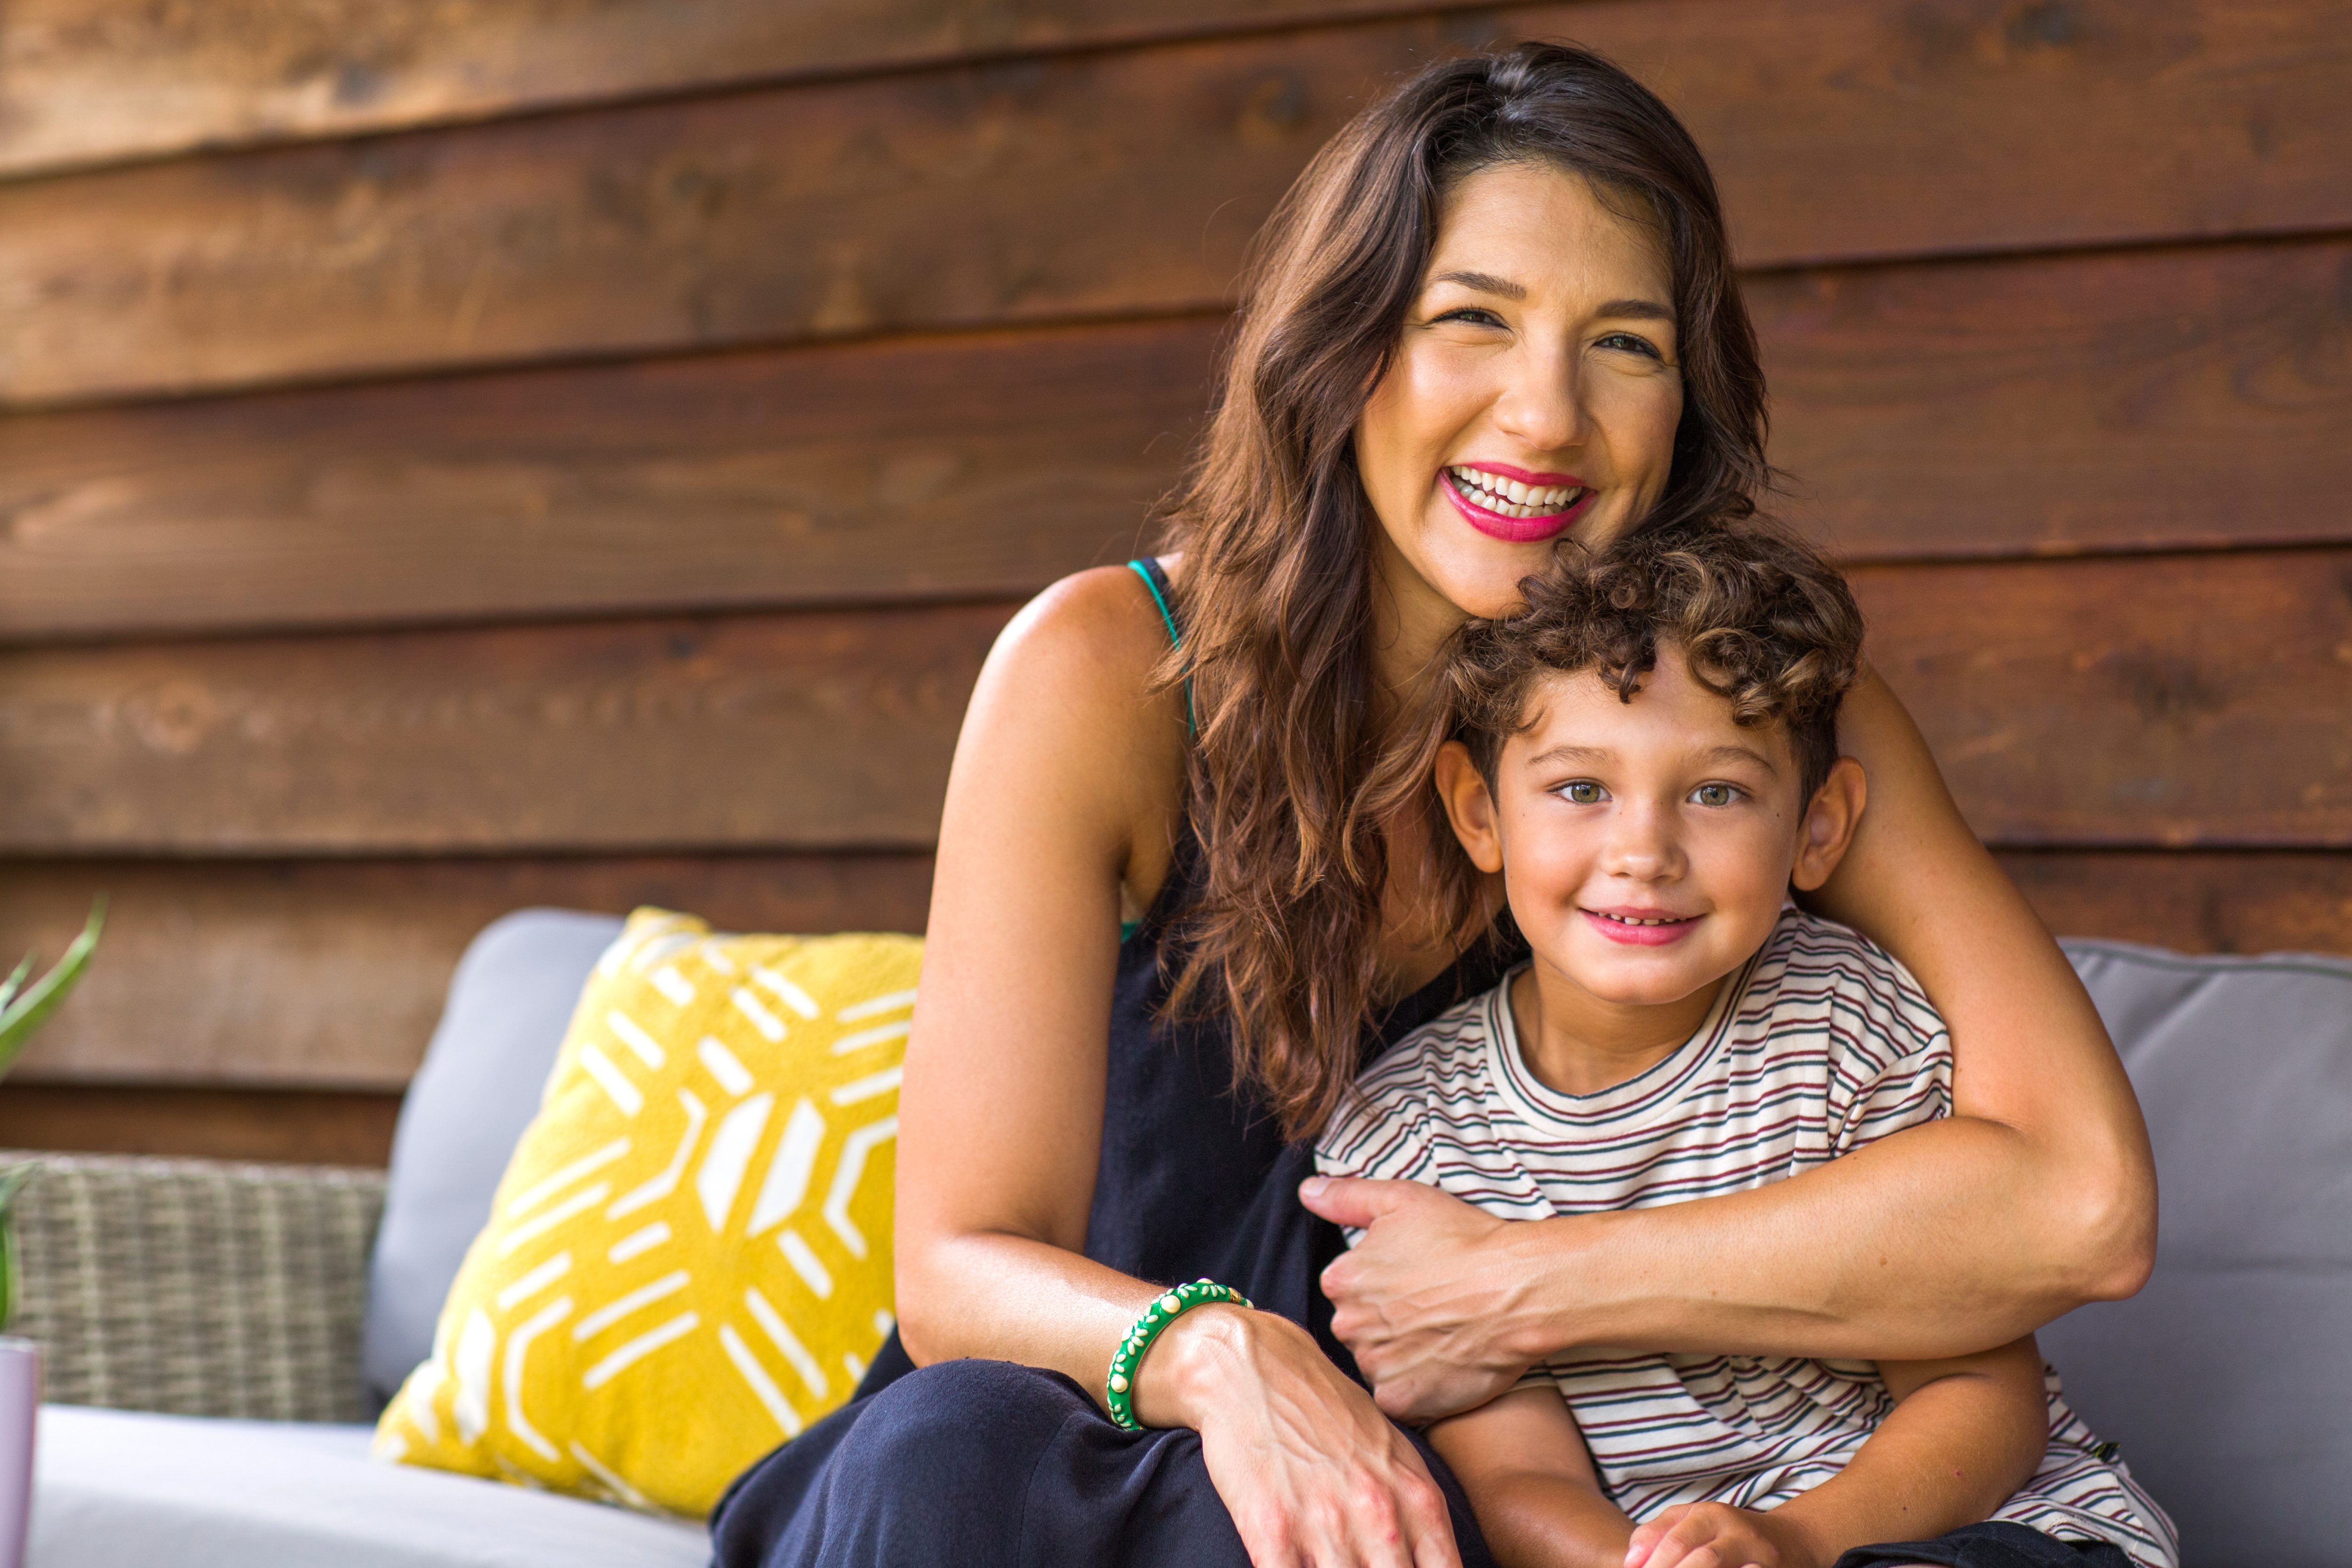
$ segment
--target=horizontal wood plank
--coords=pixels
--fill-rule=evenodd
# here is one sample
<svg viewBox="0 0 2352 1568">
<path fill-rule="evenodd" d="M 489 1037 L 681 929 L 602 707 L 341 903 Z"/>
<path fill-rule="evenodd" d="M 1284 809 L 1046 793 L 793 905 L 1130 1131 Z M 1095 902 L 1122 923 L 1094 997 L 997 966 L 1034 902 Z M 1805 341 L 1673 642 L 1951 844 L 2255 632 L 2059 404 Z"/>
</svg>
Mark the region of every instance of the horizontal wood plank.
<svg viewBox="0 0 2352 1568">
<path fill-rule="evenodd" d="M 219 1088 L 12 1083 L 0 1100 L 0 1148 L 381 1168 L 387 1165 L 401 1100 L 397 1093 L 223 1089 Z"/>
<path fill-rule="evenodd" d="M 1202 407 L 1223 318 L 1215 317 L 750 353 L 0 419 L 0 641 L 1026 595 L 1067 572 L 1135 552 L 1151 500 L 1174 480 Z M 2352 244 L 2336 240 L 1795 273 L 1751 285 L 1775 389 L 1775 458 L 1795 479 L 1784 506 L 1854 562 L 2352 540 Z"/>
<path fill-rule="evenodd" d="M 959 721 L 982 658 L 1011 608 L 986 605 L 921 611 L 646 621 L 466 632 L 25 650 L 0 655 L 0 852 L 236 854 L 910 847 L 930 843 Z"/>
<path fill-rule="evenodd" d="M 2056 934 L 2137 942 L 2182 952 L 2249 954 L 2273 952 L 2307 952 L 2352 956 L 2352 855 L 2337 852 L 2090 852 L 2006 851 L 2000 862 Z"/>
<path fill-rule="evenodd" d="M 2023 9 L 1994 0 L 1599 0 L 882 77 L 55 178 L 0 189 L 0 402 L 22 405 L 525 360 L 1090 315 L 1200 310 L 1226 300 L 1244 241 L 1308 155 L 1366 96 L 1429 57 L 1522 35 L 1573 36 L 1608 49 L 1660 85 L 1714 156 L 1748 266 L 2322 228 L 2352 221 L 2352 94 L 2344 93 L 2352 0 L 2053 0 Z"/>
<path fill-rule="evenodd" d="M 584 859 L 259 862 L 19 862 L 0 867 L 0 952 L 9 962 L 35 948 L 54 958 L 77 930 L 94 893 L 110 898 L 108 926 L 87 979 L 26 1051 L 0 1097 L 0 1112 L 26 1085 L 46 1083 L 204 1084 L 388 1091 L 404 1086 L 424 1053 L 457 957 L 483 925 L 520 907 L 548 906 L 617 913 L 648 903 L 700 914 L 723 929 L 792 931 L 924 929 L 930 862 L 923 854 Z M 0 1143 L 22 1141 L 0 1121 Z"/>
<path fill-rule="evenodd" d="M 1871 628 L 1872 658 L 1918 721 L 1968 819 L 1982 837 L 1998 845 L 2352 846 L 2352 551 L 2309 551 L 1976 565 L 1864 567 L 1851 575 Z"/>
<path fill-rule="evenodd" d="M 500 618 L 542 615 L 1024 595 L 1073 569 L 1132 556 L 1152 502 L 1174 478 L 1202 409 L 1222 318 L 731 354 L 663 363 L 545 371 L 0 419 L 0 640 Z"/>
<path fill-rule="evenodd" d="M 1428 0 L 850 0 L 781 5 L 756 0 L 474 0 L 458 5 L 352 0 L 211 0 L 203 5 L 159 6 L 130 0 L 15 0 L 0 11 L 0 177 L 212 148 L 361 134 L 817 74 L 944 62 L 976 56 L 1096 47 L 1216 30 L 1429 9 Z"/>
<path fill-rule="evenodd" d="M 252 863 L 15 864 L 5 870 L 12 897 L 0 909 L 0 954 L 38 946 L 53 955 L 76 928 L 89 893 L 103 888 L 114 901 L 103 961 L 33 1048 L 0 1097 L 0 1145 L 381 1163 L 308 1143 L 303 1120 L 326 1115 L 336 1148 L 355 1135 L 336 1120 L 348 1095 L 361 1128 L 389 1127 L 388 1095 L 404 1084 L 421 1057 L 457 955 L 481 925 L 515 908 L 538 905 L 618 911 L 645 902 L 694 910 L 731 930 L 921 930 L 929 894 L 926 856 Z M 2352 855 L 2339 852 L 2005 850 L 2000 860 L 2056 933 L 2139 942 L 2194 952 L 2352 952 Z M 256 1091 L 216 1102 L 174 1091 L 199 1086 Z M 324 1109 L 273 1095 L 292 1089 L 319 1093 Z"/>
<path fill-rule="evenodd" d="M 1749 284 L 1773 391 L 1773 458 L 1794 481 L 1784 508 L 1854 562 L 2352 541 L 2352 243 L 2336 240 L 1800 272 Z"/>
<path fill-rule="evenodd" d="M 17 651 L 0 655 L 0 853 L 257 855 L 920 847 L 930 843 L 958 721 L 981 658 L 1011 607 L 984 606 Z M 1854 584 L 1873 623 L 1874 657 L 1920 720 L 1971 823 L 2002 845 L 2352 845 L 2352 551 L 1857 568 Z"/>
</svg>

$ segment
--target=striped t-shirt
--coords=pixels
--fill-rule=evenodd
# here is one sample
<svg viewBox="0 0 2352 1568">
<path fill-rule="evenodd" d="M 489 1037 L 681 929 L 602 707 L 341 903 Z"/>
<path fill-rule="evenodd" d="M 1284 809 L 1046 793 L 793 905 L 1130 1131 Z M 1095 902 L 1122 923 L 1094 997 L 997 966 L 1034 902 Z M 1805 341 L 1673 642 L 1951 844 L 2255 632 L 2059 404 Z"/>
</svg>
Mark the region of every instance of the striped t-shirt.
<svg viewBox="0 0 2352 1568">
<path fill-rule="evenodd" d="M 1725 984 L 1706 1023 L 1671 1055 L 1630 1080 L 1588 1097 L 1552 1091 L 1529 1073 L 1518 1047 L 1505 984 L 1435 1018 L 1377 1060 L 1318 1143 L 1318 1166 L 1324 1173 L 1415 1180 L 1511 1220 L 1664 1205 L 1777 1183 L 1898 1130 L 1948 1114 L 1952 1059 L 1947 1029 L 1911 975 L 1889 954 L 1846 928 L 1790 908 L 1761 951 Z M 1872 1362 L 1592 1351 L 1539 1364 L 1524 1384 L 1557 1385 L 1578 1420 L 1608 1496 L 1637 1522 L 1675 1505 L 1707 1500 L 1767 1510 L 1822 1484 L 1843 1468 L 1894 1405 Z M 2055 1372 L 2048 1373 L 2050 1441 L 2038 1473 L 1994 1515 L 2063 1538 L 2113 1541 L 2145 1568 L 2177 1568 L 2173 1526 L 2063 1399 Z"/>
</svg>

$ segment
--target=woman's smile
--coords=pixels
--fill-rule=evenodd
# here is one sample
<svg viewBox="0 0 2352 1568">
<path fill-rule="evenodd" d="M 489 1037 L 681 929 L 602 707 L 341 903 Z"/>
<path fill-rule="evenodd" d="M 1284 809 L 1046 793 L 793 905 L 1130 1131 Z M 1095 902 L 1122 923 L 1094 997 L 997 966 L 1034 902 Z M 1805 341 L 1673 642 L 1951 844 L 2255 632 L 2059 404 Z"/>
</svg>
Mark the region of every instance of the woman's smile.
<svg viewBox="0 0 2352 1568">
<path fill-rule="evenodd" d="M 1442 491 L 1466 521 L 1482 533 L 1514 543 L 1549 540 L 1569 530 L 1587 508 L 1594 492 L 1573 475 L 1528 472 L 1497 464 L 1453 465 L 1442 471 L 1437 481 Z"/>
</svg>

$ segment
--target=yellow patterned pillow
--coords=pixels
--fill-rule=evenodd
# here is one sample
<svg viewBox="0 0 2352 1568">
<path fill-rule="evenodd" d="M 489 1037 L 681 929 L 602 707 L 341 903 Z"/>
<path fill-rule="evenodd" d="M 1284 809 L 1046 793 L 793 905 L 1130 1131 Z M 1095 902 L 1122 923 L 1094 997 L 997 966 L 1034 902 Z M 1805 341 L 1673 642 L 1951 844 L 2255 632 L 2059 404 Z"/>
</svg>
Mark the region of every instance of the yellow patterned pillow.
<svg viewBox="0 0 2352 1568">
<path fill-rule="evenodd" d="M 845 1400 L 891 1326 L 893 1183 L 898 1085 L 922 944 L 912 936 L 720 936 L 689 916 L 640 909 L 591 975 L 543 1096 L 443 1308 L 434 1348 L 381 1417 L 379 1456 L 698 1517 L 751 1461 Z"/>
</svg>

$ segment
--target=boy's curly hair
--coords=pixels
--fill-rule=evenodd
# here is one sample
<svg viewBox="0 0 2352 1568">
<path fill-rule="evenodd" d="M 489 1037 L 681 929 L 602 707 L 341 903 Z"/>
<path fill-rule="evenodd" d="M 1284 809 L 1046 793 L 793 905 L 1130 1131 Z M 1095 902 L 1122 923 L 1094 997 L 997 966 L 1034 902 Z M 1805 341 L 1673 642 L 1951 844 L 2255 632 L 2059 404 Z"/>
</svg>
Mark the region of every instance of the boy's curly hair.
<svg viewBox="0 0 2352 1568">
<path fill-rule="evenodd" d="M 1525 609 L 1501 619 L 1468 622 L 1454 637 L 1443 681 L 1454 731 L 1491 784 L 1505 741 L 1533 721 L 1526 710 L 1528 689 L 1543 672 L 1594 672 L 1630 703 L 1666 643 L 1680 650 L 1695 679 L 1729 700 L 1738 725 L 1784 724 L 1799 767 L 1802 800 L 1810 801 L 1838 758 L 1835 722 L 1841 701 L 1860 673 L 1864 621 L 1843 577 L 1810 545 L 1776 524 L 1748 518 L 1637 531 L 1594 554 L 1564 549 L 1550 570 L 1522 584 Z"/>
</svg>

